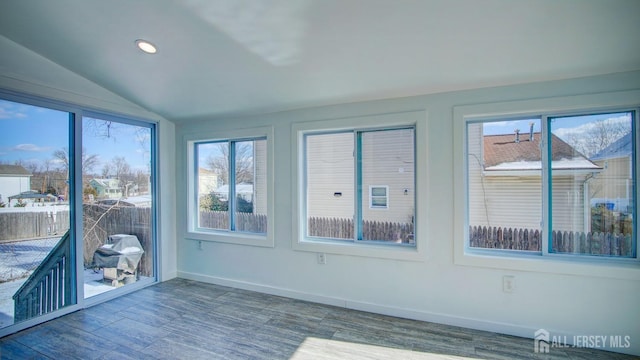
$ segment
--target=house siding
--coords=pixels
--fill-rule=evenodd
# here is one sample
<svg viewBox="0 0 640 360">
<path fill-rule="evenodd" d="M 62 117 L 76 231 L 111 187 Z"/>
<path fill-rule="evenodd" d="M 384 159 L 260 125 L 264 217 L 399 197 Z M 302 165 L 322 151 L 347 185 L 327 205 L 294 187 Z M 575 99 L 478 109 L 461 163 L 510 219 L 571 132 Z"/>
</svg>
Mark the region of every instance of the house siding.
<svg viewBox="0 0 640 360">
<path fill-rule="evenodd" d="M 263 215 L 267 213 L 267 140 L 256 140 L 254 143 L 254 169 L 255 173 L 254 196 L 253 195 L 254 202 L 253 207 L 254 213 Z"/>
<path fill-rule="evenodd" d="M 216 174 L 211 171 L 206 169 L 200 168 L 198 175 L 198 193 L 199 197 L 205 195 L 209 194 L 213 192 L 217 189 L 218 185 L 218 178 L 217 174 Z"/>
<path fill-rule="evenodd" d="M 363 158 L 362 171 L 363 175 L 362 184 L 362 208 L 364 220 L 387 222 L 409 223 L 413 221 L 415 192 L 414 187 L 414 133 L 413 129 L 370 132 L 364 133 L 362 137 L 362 148 Z M 388 199 L 387 208 L 370 208 L 370 196 L 369 189 L 371 185 L 382 186 L 388 186 Z"/>
<path fill-rule="evenodd" d="M 364 132 L 362 136 L 362 211 L 363 220 L 408 223 L 413 220 L 415 191 L 414 180 L 414 129 L 395 130 Z M 354 207 L 355 196 L 354 189 L 355 184 L 354 133 L 345 133 L 316 135 L 307 137 L 307 217 L 353 218 L 355 212 Z M 370 208 L 370 186 L 388 186 L 387 208 Z M 334 193 L 342 193 L 335 197 Z"/>
<path fill-rule="evenodd" d="M 468 174 L 468 180 L 469 226 L 486 226 L 514 228 L 540 229 L 542 218 L 542 187 L 541 176 L 489 176 L 483 175 L 483 165 L 484 161 L 482 123 L 468 124 L 467 130 L 468 142 L 468 154 L 467 158 Z M 553 176 L 552 221 L 553 230 L 568 231 L 588 231 L 589 223 L 585 224 L 584 217 L 585 211 L 584 202 L 584 176 L 578 174 L 575 178 L 571 176 Z"/>
<path fill-rule="evenodd" d="M 0 178 L 0 194 L 1 200 L 7 202 L 9 197 L 12 196 L 17 195 L 23 192 L 31 190 L 30 176 L 1 175 Z"/>
<path fill-rule="evenodd" d="M 327 134 L 307 136 L 306 141 L 306 154 L 307 208 L 307 217 L 327 217 L 352 219 L 354 215 L 354 201 L 355 197 L 354 190 L 354 137 L 353 133 L 338 133 L 334 134 Z M 338 192 L 342 196 L 334 196 Z"/>
<path fill-rule="evenodd" d="M 605 199 L 630 199 L 633 190 L 631 183 L 631 161 L 629 156 L 624 156 L 605 160 L 595 161 L 599 166 L 603 167 L 604 171 L 597 175 L 590 183 L 590 193 L 592 198 Z"/>
</svg>

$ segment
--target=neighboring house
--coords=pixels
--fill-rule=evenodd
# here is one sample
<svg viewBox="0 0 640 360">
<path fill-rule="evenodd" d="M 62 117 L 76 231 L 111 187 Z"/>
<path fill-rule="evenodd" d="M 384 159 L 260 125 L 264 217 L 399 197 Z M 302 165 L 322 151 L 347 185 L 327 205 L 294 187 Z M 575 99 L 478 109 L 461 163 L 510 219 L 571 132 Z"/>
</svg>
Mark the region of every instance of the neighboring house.
<svg viewBox="0 0 640 360">
<path fill-rule="evenodd" d="M 539 229 L 542 218 L 542 191 L 540 137 L 539 132 L 520 135 L 517 142 L 515 134 L 483 136 L 482 123 L 468 126 L 468 153 L 469 225 L 535 229 Z M 601 171 L 601 167 L 591 161 L 557 136 L 552 135 L 552 163 L 551 170 L 553 185 L 553 230 L 572 231 L 589 231 L 590 223 L 589 182 L 593 175 Z"/>
<path fill-rule="evenodd" d="M 96 190 L 97 194 L 97 199 L 118 199 L 122 198 L 123 194 L 119 184 L 120 183 L 118 179 L 111 179 L 95 178 L 90 180 L 89 184 Z"/>
<path fill-rule="evenodd" d="M 18 165 L 0 165 L 0 200 L 4 201 L 8 201 L 9 197 L 23 193 L 31 190 L 31 181 L 32 173 L 30 172 L 22 166 Z"/>
<path fill-rule="evenodd" d="M 218 187 L 218 175 L 214 172 L 210 170 L 203 168 L 198 168 L 198 193 L 199 197 L 203 195 L 209 194 L 215 191 Z"/>
<path fill-rule="evenodd" d="M 590 201 L 592 207 L 602 203 L 610 209 L 626 213 L 628 205 L 632 205 L 633 194 L 632 167 L 633 160 L 632 155 L 632 134 L 628 133 L 589 159 L 604 169 L 591 182 L 591 197 Z"/>
<path fill-rule="evenodd" d="M 415 195 L 414 190 L 414 152 L 413 129 L 391 131 L 369 132 L 362 140 L 362 148 L 365 155 L 362 164 L 362 220 L 405 223 L 409 223 L 413 221 Z M 322 217 L 354 219 L 354 138 L 353 133 L 338 133 L 325 136 L 309 137 L 307 141 L 307 217 Z M 379 154 L 385 154 L 382 158 Z"/>
</svg>

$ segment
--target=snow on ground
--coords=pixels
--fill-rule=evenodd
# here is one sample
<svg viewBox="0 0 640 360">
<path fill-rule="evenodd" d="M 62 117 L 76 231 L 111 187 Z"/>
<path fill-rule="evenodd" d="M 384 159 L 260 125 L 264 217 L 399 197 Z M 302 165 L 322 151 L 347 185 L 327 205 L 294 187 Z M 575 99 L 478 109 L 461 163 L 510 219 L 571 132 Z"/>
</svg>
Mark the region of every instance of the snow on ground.
<svg viewBox="0 0 640 360">
<path fill-rule="evenodd" d="M 28 277 L 58 242 L 61 237 L 54 237 L 52 238 L 47 238 L 13 242 L 9 243 L 0 243 L 0 328 L 13 324 L 14 306 L 13 295 L 28 278 Z M 103 282 L 103 274 L 102 270 L 95 271 L 92 269 L 86 269 L 83 274 L 84 278 L 84 287 L 85 297 L 90 297 L 115 289 L 108 283 Z"/>
<path fill-rule="evenodd" d="M 30 203 L 23 207 L 8 207 L 0 208 L 0 212 L 52 212 L 65 211 L 69 211 L 69 204 L 46 204 L 42 205 L 35 203 Z"/>
</svg>

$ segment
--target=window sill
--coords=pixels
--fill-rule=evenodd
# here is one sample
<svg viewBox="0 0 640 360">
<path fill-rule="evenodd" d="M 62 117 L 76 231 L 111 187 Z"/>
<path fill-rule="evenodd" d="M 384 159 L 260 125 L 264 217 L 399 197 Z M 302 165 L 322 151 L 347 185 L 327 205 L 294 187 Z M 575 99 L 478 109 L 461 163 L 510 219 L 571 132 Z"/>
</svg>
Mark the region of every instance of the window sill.
<svg viewBox="0 0 640 360">
<path fill-rule="evenodd" d="M 640 263 L 635 259 L 611 259 L 580 257 L 576 257 L 564 255 L 547 255 L 518 253 L 512 254 L 497 253 L 493 254 L 483 251 L 469 250 L 465 252 L 456 252 L 454 259 L 455 265 L 490 268 L 514 271 L 521 271 L 568 275 L 608 278 L 624 280 L 640 280 Z"/>
<path fill-rule="evenodd" d="M 185 239 L 201 241 L 205 241 L 241 245 L 263 247 L 269 247 L 273 248 L 275 246 L 273 237 L 268 234 L 256 234 L 236 232 L 214 231 L 190 231 L 185 234 Z"/>
<path fill-rule="evenodd" d="M 423 252 L 418 246 L 387 244 L 363 243 L 356 243 L 349 241 L 342 242 L 338 240 L 334 240 L 318 238 L 306 238 L 301 240 L 293 242 L 293 249 L 297 251 L 301 251 L 365 257 L 409 261 L 424 261 L 424 256 Z"/>
</svg>

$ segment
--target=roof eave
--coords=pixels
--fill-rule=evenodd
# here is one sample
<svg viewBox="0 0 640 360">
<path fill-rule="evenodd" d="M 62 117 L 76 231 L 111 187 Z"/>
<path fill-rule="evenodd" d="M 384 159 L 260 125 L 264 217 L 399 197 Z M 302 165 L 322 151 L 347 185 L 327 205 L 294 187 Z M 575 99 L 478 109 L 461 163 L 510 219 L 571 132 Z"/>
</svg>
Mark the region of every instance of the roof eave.
<svg viewBox="0 0 640 360">
<path fill-rule="evenodd" d="M 483 176 L 490 177 L 541 177 L 541 169 L 515 169 L 511 170 L 483 170 Z M 566 176 L 579 174 L 584 175 L 601 172 L 604 169 L 600 168 L 576 168 L 574 169 L 552 169 L 552 176 Z"/>
</svg>

